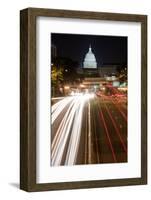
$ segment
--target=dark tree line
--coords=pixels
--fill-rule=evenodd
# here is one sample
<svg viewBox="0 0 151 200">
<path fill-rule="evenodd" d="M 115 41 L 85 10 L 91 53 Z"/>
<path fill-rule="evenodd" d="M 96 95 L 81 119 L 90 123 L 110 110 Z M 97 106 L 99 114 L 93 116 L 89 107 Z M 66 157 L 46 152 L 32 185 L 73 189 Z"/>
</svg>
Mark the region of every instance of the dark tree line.
<svg viewBox="0 0 151 200">
<path fill-rule="evenodd" d="M 64 95 L 64 85 L 69 84 L 76 84 L 74 83 L 78 82 L 78 77 L 77 70 L 76 70 L 78 66 L 78 62 L 72 60 L 72 59 L 64 57 L 54 57 L 56 58 L 52 58 L 51 71 L 51 80 L 52 96 L 57 96 Z"/>
</svg>

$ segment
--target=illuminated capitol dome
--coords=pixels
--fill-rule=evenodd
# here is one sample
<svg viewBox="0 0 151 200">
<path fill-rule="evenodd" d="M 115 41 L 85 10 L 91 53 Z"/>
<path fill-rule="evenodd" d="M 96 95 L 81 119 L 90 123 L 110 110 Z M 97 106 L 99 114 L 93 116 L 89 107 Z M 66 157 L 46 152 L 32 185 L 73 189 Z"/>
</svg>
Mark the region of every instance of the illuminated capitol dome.
<svg viewBox="0 0 151 200">
<path fill-rule="evenodd" d="M 89 49 L 88 53 L 85 55 L 84 63 L 83 61 L 83 67 L 86 68 L 97 68 L 97 64 L 95 56 L 92 51 L 91 46 L 90 44 Z"/>
</svg>

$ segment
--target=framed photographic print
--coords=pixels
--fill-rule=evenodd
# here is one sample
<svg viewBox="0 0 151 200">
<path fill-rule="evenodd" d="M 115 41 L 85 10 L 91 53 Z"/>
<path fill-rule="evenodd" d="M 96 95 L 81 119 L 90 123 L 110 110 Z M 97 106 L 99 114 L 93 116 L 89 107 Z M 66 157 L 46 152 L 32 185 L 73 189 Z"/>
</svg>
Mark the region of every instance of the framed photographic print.
<svg viewBox="0 0 151 200">
<path fill-rule="evenodd" d="M 45 9 L 35 8 L 28 8 L 20 11 L 20 128 L 20 188 L 26 191 L 37 191 L 101 187 L 133 185 L 147 184 L 147 16 L 143 15 L 77 11 Z"/>
</svg>

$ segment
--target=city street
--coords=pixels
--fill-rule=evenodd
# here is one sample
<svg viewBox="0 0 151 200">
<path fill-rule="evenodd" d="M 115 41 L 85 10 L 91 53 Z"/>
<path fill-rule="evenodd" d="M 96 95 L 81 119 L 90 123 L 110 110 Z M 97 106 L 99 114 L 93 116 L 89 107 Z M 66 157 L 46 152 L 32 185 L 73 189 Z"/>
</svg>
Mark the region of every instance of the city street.
<svg viewBox="0 0 151 200">
<path fill-rule="evenodd" d="M 87 164 L 112 163 L 127 162 L 127 100 L 126 96 L 117 96 L 114 94 L 118 94 L 114 88 L 111 88 L 111 93 L 115 95 L 110 95 L 91 93 L 83 93 L 76 94 L 72 96 L 68 96 L 60 98 L 55 98 L 52 100 L 51 129 L 51 165 L 54 166 L 66 165 Z"/>
</svg>

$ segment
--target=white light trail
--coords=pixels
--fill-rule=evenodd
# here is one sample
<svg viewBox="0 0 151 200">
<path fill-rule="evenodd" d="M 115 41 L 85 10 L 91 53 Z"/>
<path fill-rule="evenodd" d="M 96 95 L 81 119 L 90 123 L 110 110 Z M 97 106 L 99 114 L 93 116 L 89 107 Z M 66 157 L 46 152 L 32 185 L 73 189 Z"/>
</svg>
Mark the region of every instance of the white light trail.
<svg viewBox="0 0 151 200">
<path fill-rule="evenodd" d="M 62 110 L 70 103 L 71 103 L 74 98 L 70 97 L 67 97 L 62 100 L 53 105 L 52 108 L 51 113 L 52 111 L 52 117 L 51 124 L 55 123 L 54 122 L 57 118 Z"/>
<path fill-rule="evenodd" d="M 89 100 L 90 99 L 94 97 L 94 94 L 82 94 L 84 95 L 79 95 L 70 97 L 66 97 L 62 100 L 52 106 L 52 124 L 56 122 L 54 121 L 58 119 L 56 118 L 62 117 L 61 122 L 59 125 L 54 138 L 52 142 L 51 150 L 52 154 L 51 160 L 53 166 L 57 166 L 61 165 L 61 162 L 64 155 L 65 148 L 67 148 L 67 152 L 65 158 L 65 165 L 71 165 L 75 164 L 78 151 L 81 134 L 82 121 L 84 109 L 84 106 Z M 59 115 L 64 108 L 67 108 L 66 112 L 63 117 Z M 66 146 L 66 145 L 69 139 L 69 143 L 68 146 Z"/>
<path fill-rule="evenodd" d="M 85 101 L 84 103 L 84 101 L 80 102 L 78 100 L 77 108 L 79 109 L 76 109 L 75 114 L 73 121 L 73 126 L 70 138 L 70 140 L 69 144 L 66 158 L 65 165 L 71 165 L 75 164 L 76 159 L 78 151 L 79 144 L 81 132 L 82 120 L 83 110 Z"/>
</svg>

